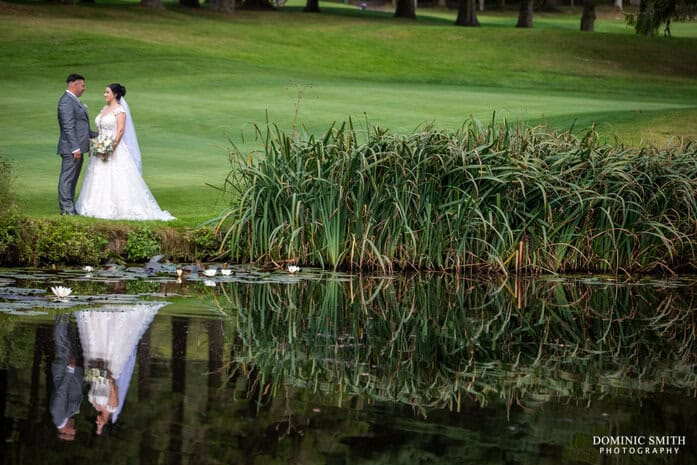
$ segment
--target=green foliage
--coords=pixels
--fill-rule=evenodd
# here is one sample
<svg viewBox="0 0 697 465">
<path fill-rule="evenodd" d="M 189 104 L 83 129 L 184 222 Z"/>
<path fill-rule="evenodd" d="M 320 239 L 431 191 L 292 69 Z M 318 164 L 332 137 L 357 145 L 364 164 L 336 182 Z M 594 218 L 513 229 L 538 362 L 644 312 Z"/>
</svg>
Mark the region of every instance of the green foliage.
<svg viewBox="0 0 697 465">
<path fill-rule="evenodd" d="M 148 228 L 138 228 L 128 232 L 126 243 L 123 250 L 126 258 L 129 262 L 136 262 L 149 260 L 152 257 L 159 254 L 161 250 L 160 241 L 156 232 Z"/>
<path fill-rule="evenodd" d="M 211 227 L 198 227 L 187 232 L 186 237 L 192 251 L 193 258 L 203 259 L 208 259 L 216 257 L 220 255 L 220 249 L 221 243 L 219 235 L 215 229 Z"/>
<path fill-rule="evenodd" d="M 35 266 L 58 263 L 71 264 L 99 263 L 106 259 L 109 253 L 107 238 L 102 234 L 95 232 L 91 226 L 74 222 L 66 219 L 39 219 L 24 217 L 17 215 L 12 215 L 0 220 L 0 256 L 4 263 Z"/>
<path fill-rule="evenodd" d="M 366 135 L 354 129 L 351 122 L 332 128 L 322 137 L 294 138 L 273 127 L 263 132 L 264 152 L 255 157 L 233 151 L 228 187 L 238 193 L 230 211 L 221 218 L 219 227 L 226 231 L 226 245 L 232 260 L 290 262 L 349 269 L 405 269 L 494 271 L 521 270 L 555 272 L 592 271 L 652 271 L 697 266 L 697 227 L 697 144 L 635 149 L 601 143 L 593 128 L 578 137 L 569 131 L 555 131 L 545 127 L 485 126 L 471 118 L 459 130 L 451 131 L 425 126 L 408 135 L 395 135 L 383 129 L 368 127 Z"/>
</svg>

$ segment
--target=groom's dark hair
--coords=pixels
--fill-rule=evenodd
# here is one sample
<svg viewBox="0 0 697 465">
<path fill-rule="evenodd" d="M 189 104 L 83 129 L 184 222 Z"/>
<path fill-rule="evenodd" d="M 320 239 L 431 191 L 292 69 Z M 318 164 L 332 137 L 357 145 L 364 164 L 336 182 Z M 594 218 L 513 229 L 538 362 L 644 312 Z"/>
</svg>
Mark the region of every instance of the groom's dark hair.
<svg viewBox="0 0 697 465">
<path fill-rule="evenodd" d="M 83 80 L 84 82 L 85 78 L 82 75 L 74 73 L 69 75 L 68 75 L 66 79 L 66 83 L 75 82 L 73 81 Z"/>
</svg>

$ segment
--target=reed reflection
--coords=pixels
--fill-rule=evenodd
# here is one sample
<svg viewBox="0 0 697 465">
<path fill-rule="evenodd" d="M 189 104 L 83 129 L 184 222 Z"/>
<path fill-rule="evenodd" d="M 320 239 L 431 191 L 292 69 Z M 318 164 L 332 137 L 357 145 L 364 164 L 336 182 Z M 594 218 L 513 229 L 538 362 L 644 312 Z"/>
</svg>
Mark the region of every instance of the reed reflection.
<svg viewBox="0 0 697 465">
<path fill-rule="evenodd" d="M 471 281 L 452 275 L 433 276 L 415 275 L 405 279 L 395 278 L 355 279 L 349 282 L 305 281 L 297 285 L 230 285 L 225 289 L 234 335 L 240 340 L 235 361 L 239 367 L 254 367 L 255 378 L 268 380 L 262 391 L 277 392 L 282 385 L 307 388 L 341 405 L 351 398 L 361 397 L 377 401 L 388 400 L 418 408 L 423 412 L 436 407 L 460 410 L 467 399 L 485 405 L 494 400 L 514 404 L 538 405 L 557 399 L 589 400 L 609 395 L 639 397 L 661 389 L 676 389 L 689 394 L 697 384 L 697 358 L 695 354 L 695 298 L 692 286 L 631 283 L 624 285 L 602 280 L 507 280 Z"/>
</svg>

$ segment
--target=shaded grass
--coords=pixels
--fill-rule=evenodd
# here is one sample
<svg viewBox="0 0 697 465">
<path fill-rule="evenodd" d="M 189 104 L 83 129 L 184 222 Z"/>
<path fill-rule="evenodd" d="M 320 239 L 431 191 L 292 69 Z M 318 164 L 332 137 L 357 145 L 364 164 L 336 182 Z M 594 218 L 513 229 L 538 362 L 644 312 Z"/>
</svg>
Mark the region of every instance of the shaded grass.
<svg viewBox="0 0 697 465">
<path fill-rule="evenodd" d="M 621 121 L 620 136 L 635 143 L 634 132 L 645 133 L 660 143 L 668 139 L 663 130 L 647 132 L 655 123 L 666 129 L 677 124 L 681 134 L 695 136 L 691 125 L 680 123 L 696 104 L 697 41 L 692 38 L 637 38 L 618 21 L 601 21 L 603 33 L 581 34 L 575 31 L 578 16 L 542 16 L 532 31 L 522 31 L 507 26 L 515 15 L 482 15 L 484 27 L 477 30 L 451 27 L 454 12 L 428 11 L 417 22 L 395 20 L 388 12 L 361 13 L 337 4 L 322 4 L 322 15 L 301 14 L 298 2 L 278 12 L 239 12 L 226 16 L 174 8 L 151 12 L 128 5 L 86 5 L 4 4 L 0 11 L 0 82 L 3 86 L 0 153 L 16 162 L 18 203 L 31 215 L 54 215 L 58 157 L 52 156 L 56 138 L 55 105 L 68 72 L 78 71 L 89 77 L 84 98 L 94 117 L 102 104 L 101 91 L 108 82 L 119 81 L 126 85 L 144 156 L 145 178 L 159 202 L 187 224 L 197 223 L 219 213 L 225 205 L 205 183 L 222 184 L 228 168 L 224 146 L 228 137 L 243 149 L 255 147 L 252 126 L 268 117 L 284 129 L 293 126 L 299 86 L 304 89 L 299 116 L 308 132 L 320 134 L 330 122 L 367 114 L 373 122 L 406 133 L 424 121 L 434 121 L 441 127 L 457 128 L 469 114 L 486 120 L 494 111 L 510 120 L 540 120 L 565 126 L 575 119 L 603 122 Z M 657 119 L 646 120 L 639 112 L 653 111 Z"/>
</svg>

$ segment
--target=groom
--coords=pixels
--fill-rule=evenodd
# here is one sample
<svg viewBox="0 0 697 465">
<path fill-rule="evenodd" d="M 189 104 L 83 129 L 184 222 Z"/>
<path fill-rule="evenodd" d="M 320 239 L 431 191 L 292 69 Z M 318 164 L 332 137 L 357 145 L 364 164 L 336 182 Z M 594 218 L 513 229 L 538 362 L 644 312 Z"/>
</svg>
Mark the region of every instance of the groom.
<svg viewBox="0 0 697 465">
<path fill-rule="evenodd" d="M 71 74 L 66 78 L 67 88 L 58 103 L 58 118 L 60 133 L 57 150 L 62 159 L 58 187 L 59 206 L 62 215 L 76 215 L 75 202 L 75 192 L 83 161 L 82 156 L 89 151 L 89 138 L 96 136 L 95 132 L 91 131 L 87 109 L 79 100 L 85 89 L 85 78 L 78 74 Z"/>
</svg>

